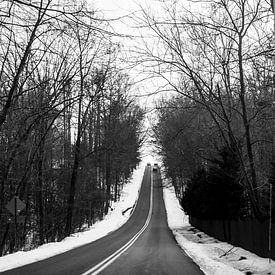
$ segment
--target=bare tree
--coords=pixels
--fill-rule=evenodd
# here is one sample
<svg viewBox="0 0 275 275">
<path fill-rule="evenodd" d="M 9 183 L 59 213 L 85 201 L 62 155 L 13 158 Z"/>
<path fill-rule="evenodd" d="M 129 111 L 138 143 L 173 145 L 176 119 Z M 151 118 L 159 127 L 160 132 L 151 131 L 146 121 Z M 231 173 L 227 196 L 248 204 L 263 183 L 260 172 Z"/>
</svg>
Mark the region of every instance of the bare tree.
<svg viewBox="0 0 275 275">
<path fill-rule="evenodd" d="M 254 120 L 258 115 L 258 110 L 256 111 L 249 101 L 252 92 L 248 85 L 248 78 L 251 72 L 253 60 L 260 57 L 266 49 L 262 46 L 270 40 L 270 33 L 265 31 L 270 15 L 270 6 L 260 1 L 224 0 L 222 1 L 205 1 L 201 7 L 199 3 L 194 4 L 196 8 L 189 10 L 177 1 L 173 1 L 172 5 L 162 4 L 165 15 L 159 18 L 144 10 L 139 24 L 150 29 L 154 38 L 157 42 L 156 47 L 152 47 L 153 43 L 137 48 L 136 52 L 144 56 L 143 61 L 149 68 L 148 72 L 165 80 L 166 84 L 163 90 L 176 92 L 198 104 L 207 110 L 213 122 L 217 128 L 224 144 L 237 150 L 242 165 L 242 169 L 254 214 L 259 218 L 263 216 L 258 194 L 258 180 L 255 159 L 255 145 L 252 135 L 252 131 Z M 198 12 L 200 6 L 202 12 Z"/>
</svg>

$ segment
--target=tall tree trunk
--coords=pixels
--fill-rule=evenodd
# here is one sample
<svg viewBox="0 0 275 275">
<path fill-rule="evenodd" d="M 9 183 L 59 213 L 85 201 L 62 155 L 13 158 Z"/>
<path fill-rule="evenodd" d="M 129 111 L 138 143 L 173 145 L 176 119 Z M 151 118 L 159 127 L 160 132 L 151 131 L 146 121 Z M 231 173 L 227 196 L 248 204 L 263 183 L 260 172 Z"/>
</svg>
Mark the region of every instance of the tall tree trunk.
<svg viewBox="0 0 275 275">
<path fill-rule="evenodd" d="M 78 134 L 77 139 L 75 146 L 74 162 L 73 165 L 71 177 L 69 195 L 67 211 L 66 222 L 65 230 L 64 232 L 65 236 L 69 236 L 71 234 L 72 230 L 72 222 L 74 206 L 75 198 L 75 193 L 77 178 L 79 164 L 80 156 L 80 134 Z"/>
<path fill-rule="evenodd" d="M 80 88 L 79 92 L 78 111 L 77 137 L 75 147 L 74 156 L 74 160 L 71 177 L 69 195 L 67 209 L 66 223 L 64 232 L 65 236 L 69 236 L 71 234 L 72 228 L 72 224 L 73 214 L 75 199 L 75 193 L 77 178 L 78 170 L 80 159 L 80 146 L 82 131 L 82 125 L 84 118 L 81 122 L 82 109 L 82 105 L 84 86 L 84 79 L 82 61 L 82 53 L 80 53 L 80 62 L 79 66 L 80 70 Z"/>
<path fill-rule="evenodd" d="M 75 146 L 74 159 L 72 170 L 70 185 L 68 202 L 67 211 L 66 221 L 65 230 L 64 232 L 65 236 L 69 236 L 72 230 L 72 222 L 74 206 L 75 198 L 75 193 L 76 185 L 78 170 L 80 159 L 80 149 L 81 135 L 82 129 L 81 122 L 82 102 L 82 91 L 81 89 L 80 93 L 78 111 L 78 126 L 77 137 Z"/>
<path fill-rule="evenodd" d="M 249 195 L 253 209 L 254 214 L 260 221 L 263 217 L 262 210 L 261 212 L 259 201 L 257 190 L 257 183 L 255 166 L 253 152 L 252 148 L 251 135 L 249 120 L 248 120 L 246 104 L 245 99 L 245 95 L 246 91 L 244 79 L 243 63 L 242 48 L 242 37 L 239 33 L 239 43 L 238 54 L 239 64 L 240 90 L 240 99 L 242 110 L 242 118 L 245 131 L 245 135 L 247 152 L 248 156 L 251 179 L 247 178 L 248 182 L 248 187 Z"/>
<path fill-rule="evenodd" d="M 116 169 L 115 174 L 115 190 L 114 201 L 116 202 L 118 201 L 118 197 L 119 189 L 118 190 L 119 180 L 118 172 Z"/>
<path fill-rule="evenodd" d="M 44 148 L 44 143 L 42 143 L 40 144 L 39 153 L 37 166 L 38 170 L 38 204 L 39 224 L 39 243 L 41 246 L 44 242 L 44 211 L 43 192 L 43 168 Z"/>
<path fill-rule="evenodd" d="M 111 157 L 109 152 L 107 150 L 106 155 L 106 174 L 105 172 L 106 179 L 106 183 L 105 204 L 104 214 L 106 215 L 108 212 L 110 206 L 111 190 Z"/>
<path fill-rule="evenodd" d="M 7 222 L 5 230 L 3 237 L 1 241 L 0 248 L 0 255 L 2 256 L 4 252 L 4 247 L 6 240 L 7 239 L 10 226 L 9 222 L 8 224 Z"/>
</svg>

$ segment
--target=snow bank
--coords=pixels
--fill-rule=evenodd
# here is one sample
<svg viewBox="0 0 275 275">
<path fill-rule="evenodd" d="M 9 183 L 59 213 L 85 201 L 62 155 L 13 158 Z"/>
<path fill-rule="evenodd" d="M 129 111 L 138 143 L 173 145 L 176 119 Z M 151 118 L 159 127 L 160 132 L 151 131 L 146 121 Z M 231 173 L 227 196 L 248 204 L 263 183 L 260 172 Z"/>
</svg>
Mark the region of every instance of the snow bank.
<svg viewBox="0 0 275 275">
<path fill-rule="evenodd" d="M 166 186 L 163 190 L 168 222 L 168 224 L 174 235 L 177 241 L 184 251 L 198 264 L 205 274 L 214 275 L 227 275 L 250 274 L 275 274 L 275 261 L 271 261 L 270 264 L 267 258 L 262 258 L 254 254 L 239 247 L 234 247 L 233 245 L 223 242 L 217 240 L 196 229 L 189 224 L 187 215 L 185 215 L 175 195 L 173 187 Z"/>
<path fill-rule="evenodd" d="M 8 255 L 0 257 L 0 272 L 38 261 L 67 251 L 85 244 L 90 243 L 104 236 L 120 227 L 129 219 L 131 211 L 127 211 L 123 216 L 122 212 L 126 209 L 134 206 L 137 199 L 143 176 L 146 163 L 144 160 L 133 173 L 132 178 L 124 187 L 121 193 L 120 201 L 113 204 L 112 207 L 114 210 L 109 212 L 102 221 L 99 221 L 92 225 L 87 231 L 73 234 L 60 242 L 49 243 L 41 246 L 36 249 L 27 252 L 21 251 Z"/>
</svg>

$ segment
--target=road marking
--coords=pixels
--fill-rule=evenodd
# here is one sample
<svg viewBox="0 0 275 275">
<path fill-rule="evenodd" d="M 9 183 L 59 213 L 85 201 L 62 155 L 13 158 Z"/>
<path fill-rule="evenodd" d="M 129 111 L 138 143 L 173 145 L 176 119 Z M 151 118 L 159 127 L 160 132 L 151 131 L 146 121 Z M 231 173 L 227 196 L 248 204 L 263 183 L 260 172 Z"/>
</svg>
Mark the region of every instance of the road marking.
<svg viewBox="0 0 275 275">
<path fill-rule="evenodd" d="M 92 268 L 85 272 L 80 275 L 97 275 L 111 264 L 122 254 L 131 247 L 143 232 L 145 231 L 149 224 L 151 219 L 153 207 L 153 174 L 151 171 L 151 187 L 150 202 L 150 206 L 148 214 L 146 221 L 144 225 L 139 232 L 132 237 L 127 243 L 111 255 Z"/>
</svg>

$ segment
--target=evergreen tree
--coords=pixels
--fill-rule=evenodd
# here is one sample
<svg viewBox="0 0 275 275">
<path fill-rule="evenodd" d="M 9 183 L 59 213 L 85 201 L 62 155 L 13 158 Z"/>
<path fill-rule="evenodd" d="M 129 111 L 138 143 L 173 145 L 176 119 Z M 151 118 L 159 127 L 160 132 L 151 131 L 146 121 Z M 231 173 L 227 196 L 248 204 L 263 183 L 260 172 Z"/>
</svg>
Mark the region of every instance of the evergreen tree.
<svg viewBox="0 0 275 275">
<path fill-rule="evenodd" d="M 213 164 L 207 172 L 205 169 L 198 171 L 188 184 L 186 191 L 182 200 L 182 205 L 187 214 L 195 217 L 209 219 L 229 219 L 240 218 L 242 206 L 242 202 L 244 191 L 240 176 L 240 165 L 235 152 L 232 148 L 224 147 L 219 153 L 219 157 L 212 160 Z"/>
</svg>

